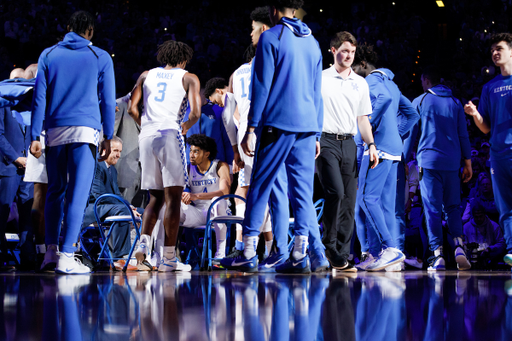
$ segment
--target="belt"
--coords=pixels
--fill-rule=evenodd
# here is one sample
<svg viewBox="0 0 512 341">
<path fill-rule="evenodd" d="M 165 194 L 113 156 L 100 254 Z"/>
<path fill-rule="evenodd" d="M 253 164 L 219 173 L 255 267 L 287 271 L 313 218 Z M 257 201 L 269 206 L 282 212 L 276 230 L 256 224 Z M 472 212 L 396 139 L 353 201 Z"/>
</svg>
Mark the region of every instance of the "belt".
<svg viewBox="0 0 512 341">
<path fill-rule="evenodd" d="M 345 140 L 352 139 L 354 136 L 351 134 L 335 134 L 322 132 L 322 136 L 324 137 L 331 138 L 337 140 Z"/>
</svg>

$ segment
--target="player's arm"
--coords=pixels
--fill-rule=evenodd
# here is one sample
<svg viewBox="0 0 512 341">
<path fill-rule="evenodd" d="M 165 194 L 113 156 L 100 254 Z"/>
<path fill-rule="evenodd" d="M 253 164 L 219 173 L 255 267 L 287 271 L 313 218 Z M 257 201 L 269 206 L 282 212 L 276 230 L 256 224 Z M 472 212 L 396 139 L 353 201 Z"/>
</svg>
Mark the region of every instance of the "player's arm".
<svg viewBox="0 0 512 341">
<path fill-rule="evenodd" d="M 141 124 L 141 120 L 139 106 L 143 96 L 143 85 L 149 71 L 144 71 L 139 77 L 134 88 L 131 93 L 131 101 L 128 110 L 129 115 L 130 115 L 140 127 Z"/>
<path fill-rule="evenodd" d="M 205 193 L 201 193 L 191 194 L 190 197 L 192 201 L 197 200 L 209 200 L 215 197 L 218 197 L 229 194 L 231 184 L 231 180 L 228 163 L 223 162 L 219 162 L 217 168 L 217 173 L 220 179 L 219 186 L 219 190 L 211 192 Z"/>
<path fill-rule="evenodd" d="M 368 151 L 369 149 L 369 153 L 370 161 L 373 163 L 371 168 L 375 168 L 378 165 L 379 161 L 378 153 L 376 147 L 374 143 L 374 138 L 372 132 L 372 128 L 369 120 L 367 115 L 357 116 L 357 121 L 359 130 L 362 138 L 365 143 L 369 146 Z"/>
<path fill-rule="evenodd" d="M 40 141 L 40 137 L 43 126 L 43 122 L 46 109 L 47 74 L 46 59 L 46 55 L 43 51 L 38 61 L 38 70 L 34 89 L 31 112 L 32 110 L 31 123 L 31 137 L 30 152 L 34 157 L 39 158 L 42 154 L 42 145 Z"/>
<path fill-rule="evenodd" d="M 418 112 L 409 99 L 404 96 L 400 94 L 399 108 L 399 112 L 403 115 L 404 119 L 401 120 L 398 128 L 400 136 L 404 136 L 408 132 L 409 132 L 420 118 L 420 116 Z"/>
<path fill-rule="evenodd" d="M 190 111 L 189 116 L 187 121 L 182 123 L 182 134 L 186 135 L 187 131 L 198 121 L 201 115 L 201 105 L 200 86 L 200 82 L 197 76 L 193 74 L 186 72 L 183 78 L 183 84 L 184 88 L 188 95 L 188 99 L 190 107 Z"/>
<path fill-rule="evenodd" d="M 228 92 L 233 93 L 234 93 L 233 86 L 234 72 L 233 72 L 230 77 L 229 80 L 228 88 Z"/>
<path fill-rule="evenodd" d="M 473 117 L 476 126 L 485 134 L 489 133 L 491 129 L 482 116 L 478 111 L 475 105 L 470 101 L 464 106 L 464 109 L 465 113 Z"/>
</svg>

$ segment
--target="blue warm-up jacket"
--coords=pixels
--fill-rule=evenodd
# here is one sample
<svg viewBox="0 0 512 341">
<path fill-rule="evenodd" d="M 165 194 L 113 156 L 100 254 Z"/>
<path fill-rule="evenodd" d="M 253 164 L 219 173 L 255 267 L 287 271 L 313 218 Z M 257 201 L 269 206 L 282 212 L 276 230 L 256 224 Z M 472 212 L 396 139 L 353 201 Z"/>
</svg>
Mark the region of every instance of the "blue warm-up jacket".
<svg viewBox="0 0 512 341">
<path fill-rule="evenodd" d="M 259 40 L 253 69 L 251 85 L 251 104 L 248 116 L 248 126 L 256 127 L 260 124 L 264 126 L 271 126 L 283 130 L 293 132 L 315 132 L 319 138 L 322 130 L 323 118 L 323 105 L 321 91 L 322 57 L 319 45 L 307 25 L 297 19 L 282 18 L 277 25 L 263 33 Z M 300 54 L 301 58 L 295 58 Z"/>
<path fill-rule="evenodd" d="M 38 63 L 38 71 L 36 79 L 32 108 L 31 139 L 36 140 L 42 132 L 44 119 L 45 130 L 52 128 L 66 126 L 85 126 L 99 130 L 103 127 L 103 132 L 108 139 L 112 138 L 114 130 L 116 100 L 115 89 L 115 83 L 112 58 L 102 49 L 92 46 L 92 42 L 73 32 L 65 35 L 64 40 L 53 46 L 44 50 L 40 56 Z"/>
</svg>

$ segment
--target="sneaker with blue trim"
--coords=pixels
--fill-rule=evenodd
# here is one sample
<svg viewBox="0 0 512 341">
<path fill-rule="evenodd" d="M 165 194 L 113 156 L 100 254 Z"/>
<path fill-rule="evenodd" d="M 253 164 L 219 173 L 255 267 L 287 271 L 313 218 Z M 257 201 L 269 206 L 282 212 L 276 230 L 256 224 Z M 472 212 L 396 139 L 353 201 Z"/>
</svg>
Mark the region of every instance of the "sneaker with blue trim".
<svg viewBox="0 0 512 341">
<path fill-rule="evenodd" d="M 149 248 L 144 242 L 140 242 L 134 254 L 134 255 L 137 260 L 137 266 L 138 270 L 145 271 L 151 271 L 153 268 L 151 264 L 149 262 L 150 259 Z"/>
<path fill-rule="evenodd" d="M 457 245 L 455 249 L 455 258 L 457 265 L 458 270 L 465 271 L 465 270 L 469 270 L 471 268 L 471 264 L 468 259 L 465 252 L 464 247 L 463 245 Z"/>
<path fill-rule="evenodd" d="M 429 266 L 427 269 L 427 271 L 444 271 L 446 270 L 444 258 L 443 259 L 443 254 L 441 254 L 437 256 L 433 256 L 429 258 Z"/>
<path fill-rule="evenodd" d="M 272 252 L 269 256 L 258 265 L 258 272 L 275 272 L 276 267 L 282 264 L 286 261 L 286 256 L 273 253 Z"/>
<path fill-rule="evenodd" d="M 300 260 L 296 260 L 292 257 L 288 258 L 284 263 L 276 267 L 276 272 L 281 273 L 309 273 L 311 272 L 310 263 L 310 259 L 308 255 L 306 253 L 306 256 Z"/>
<path fill-rule="evenodd" d="M 83 264 L 81 262 L 77 257 L 76 259 L 74 253 L 60 252 L 56 267 L 55 272 L 61 274 L 89 274 L 91 271 L 91 269 Z"/>
<path fill-rule="evenodd" d="M 389 247 L 383 250 L 382 250 L 375 262 L 367 267 L 366 271 L 379 271 L 397 263 L 399 263 L 405 260 L 405 256 L 398 248 Z"/>
<path fill-rule="evenodd" d="M 158 269 L 159 272 L 181 271 L 191 271 L 191 266 L 187 264 L 184 264 L 179 261 L 177 257 L 172 257 L 174 258 L 169 259 L 165 257 L 162 257 Z"/>
<path fill-rule="evenodd" d="M 321 272 L 326 271 L 328 270 L 330 265 L 328 260 L 323 252 L 318 253 L 314 252 L 312 252 L 310 257 L 311 265 L 311 271 L 314 272 Z"/>
<path fill-rule="evenodd" d="M 506 255 L 505 255 L 503 259 L 505 263 L 511 266 L 512 266 L 512 254 L 508 254 Z"/>
<path fill-rule="evenodd" d="M 232 270 L 236 270 L 244 272 L 258 272 L 258 258 L 257 254 L 253 257 L 249 259 L 245 258 L 245 255 L 242 253 L 236 257 L 232 258 L 224 258 L 219 262 L 225 269 Z"/>
</svg>

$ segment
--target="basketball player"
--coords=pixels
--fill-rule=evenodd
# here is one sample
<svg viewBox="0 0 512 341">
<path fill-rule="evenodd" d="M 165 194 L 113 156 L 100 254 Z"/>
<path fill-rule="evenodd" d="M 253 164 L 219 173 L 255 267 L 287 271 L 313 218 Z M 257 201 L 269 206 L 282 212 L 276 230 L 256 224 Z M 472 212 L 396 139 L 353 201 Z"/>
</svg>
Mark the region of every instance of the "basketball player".
<svg viewBox="0 0 512 341">
<path fill-rule="evenodd" d="M 135 120 L 141 124 L 141 131 L 139 136 L 140 158 L 142 169 L 142 189 L 148 189 L 150 193 L 150 200 L 143 217 L 141 241 L 135 254 L 139 269 L 152 270 L 151 266 L 147 263 L 150 235 L 158 218 L 159 212 L 165 202 L 166 205 L 164 219 L 165 236 L 163 254 L 158 271 L 190 271 L 190 266 L 186 266 L 179 262 L 176 256 L 176 246 L 180 215 L 180 206 L 183 189 L 188 184 L 188 176 L 186 171 L 185 148 L 182 135 L 199 119 L 201 104 L 199 78 L 183 69 L 192 57 L 193 51 L 187 44 L 170 40 L 159 46 L 157 58 L 164 67 L 154 68 L 142 74 L 132 94 L 132 101 L 129 112 Z M 142 95 L 144 99 L 144 111 L 140 116 L 138 105 Z M 190 107 L 189 121 L 183 122 L 188 102 Z"/>
</svg>

